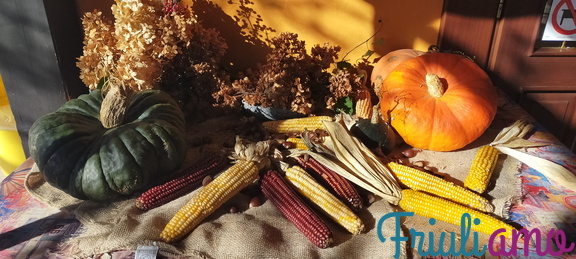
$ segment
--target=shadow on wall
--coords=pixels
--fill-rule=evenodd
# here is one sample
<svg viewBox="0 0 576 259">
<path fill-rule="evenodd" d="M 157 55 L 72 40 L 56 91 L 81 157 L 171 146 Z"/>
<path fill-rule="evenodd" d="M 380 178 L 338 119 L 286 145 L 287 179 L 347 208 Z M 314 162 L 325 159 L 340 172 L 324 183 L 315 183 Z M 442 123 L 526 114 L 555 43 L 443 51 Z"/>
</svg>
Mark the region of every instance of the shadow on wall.
<svg viewBox="0 0 576 259">
<path fill-rule="evenodd" d="M 228 50 L 222 58 L 222 63 L 224 67 L 232 72 L 246 71 L 246 69 L 254 67 L 254 64 L 265 62 L 265 56 L 270 50 L 264 39 L 267 32 L 273 29 L 259 23 L 258 15 L 249 5 L 240 5 L 239 10 L 240 14 L 237 14 L 233 17 L 224 12 L 222 8 L 211 1 L 207 0 L 196 0 L 190 7 L 196 15 L 199 22 L 206 28 L 213 28 L 220 32 L 220 36 L 224 38 L 228 46 Z M 239 22 L 234 19 L 241 19 Z M 244 29 L 241 24 L 245 24 Z"/>
<path fill-rule="evenodd" d="M 235 71 L 243 71 L 257 63 L 264 61 L 264 56 L 269 50 L 264 40 L 286 31 L 298 33 L 300 39 L 305 41 L 308 47 L 318 44 L 338 45 L 342 47 L 341 57 L 350 51 L 347 58 L 353 61 L 359 58 L 369 50 L 375 51 L 377 57 L 396 49 L 407 48 L 426 50 L 428 46 L 437 43 L 443 1 L 408 0 L 404 1 L 354 0 L 336 0 L 332 1 L 316 0 L 293 0 L 289 1 L 267 0 L 182 0 L 182 3 L 192 8 L 205 27 L 217 29 L 226 40 L 229 48 L 224 60 L 225 65 L 232 65 Z M 110 7 L 115 0 L 92 1 L 86 0 L 77 0 L 79 14 L 96 9 L 100 10 L 107 16 L 111 16 Z M 245 33 L 251 29 L 255 33 L 260 33 L 260 41 Z M 242 22 L 246 22 L 251 28 L 242 27 Z"/>
<path fill-rule="evenodd" d="M 260 24 L 273 28 L 276 32 L 267 34 L 269 38 L 279 33 L 288 31 L 299 34 L 299 39 L 306 41 L 307 47 L 317 44 L 323 44 L 338 45 L 342 47 L 341 57 L 350 51 L 347 58 L 353 61 L 359 58 L 370 49 L 380 56 L 397 49 L 404 48 L 413 48 L 427 51 L 428 46 L 437 44 L 443 1 L 408 0 L 404 1 L 352 0 L 336 0 L 332 1 L 316 0 L 293 0 L 289 1 L 267 0 L 203 0 L 199 1 L 183 0 L 182 3 L 192 6 L 195 12 L 201 13 L 200 19 L 209 27 L 217 28 L 229 42 L 231 55 L 237 55 L 247 57 L 246 64 L 251 59 L 257 60 L 258 52 L 242 51 L 244 45 L 241 39 L 237 37 L 239 28 L 230 27 L 230 21 L 234 22 L 238 15 L 238 11 L 242 12 L 247 7 L 253 10 L 251 21 L 259 20 Z"/>
</svg>

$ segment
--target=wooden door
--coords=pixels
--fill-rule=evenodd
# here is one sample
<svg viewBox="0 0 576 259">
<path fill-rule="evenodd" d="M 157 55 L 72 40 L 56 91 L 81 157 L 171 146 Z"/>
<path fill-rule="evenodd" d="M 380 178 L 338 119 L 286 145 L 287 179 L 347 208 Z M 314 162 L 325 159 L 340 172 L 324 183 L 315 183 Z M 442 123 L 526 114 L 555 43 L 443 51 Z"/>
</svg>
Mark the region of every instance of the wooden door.
<svg viewBox="0 0 576 259">
<path fill-rule="evenodd" d="M 498 0 L 490 1 L 474 0 L 468 1 L 446 0 L 439 43 L 442 48 L 461 50 L 477 58 L 478 63 L 488 71 L 494 84 L 516 101 L 565 144 L 575 150 L 576 114 L 575 104 L 576 100 L 576 40 L 565 40 L 543 41 L 542 38 L 549 14 L 557 18 L 555 26 L 561 25 L 568 32 L 576 31 L 576 17 L 574 8 L 576 0 Z"/>
</svg>

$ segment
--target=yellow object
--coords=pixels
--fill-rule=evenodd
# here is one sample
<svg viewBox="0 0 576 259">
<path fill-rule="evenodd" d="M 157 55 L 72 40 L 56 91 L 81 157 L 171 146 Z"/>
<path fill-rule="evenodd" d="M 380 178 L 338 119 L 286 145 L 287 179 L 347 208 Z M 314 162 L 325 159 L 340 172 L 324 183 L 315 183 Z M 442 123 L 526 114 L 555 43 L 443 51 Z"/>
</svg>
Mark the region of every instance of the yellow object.
<svg viewBox="0 0 576 259">
<path fill-rule="evenodd" d="M 464 187 L 474 191 L 481 194 L 485 191 L 490 181 L 491 176 L 494 170 L 497 163 L 499 152 L 497 149 L 491 146 L 482 146 L 478 151 L 473 161 L 469 172 L 464 182 Z"/>
<path fill-rule="evenodd" d="M 172 242 L 177 241 L 190 233 L 198 224 L 240 191 L 255 181 L 258 176 L 258 168 L 255 162 L 244 160 L 239 160 L 238 162 L 219 175 L 215 179 L 205 186 L 182 208 L 178 211 L 165 227 L 160 236 L 163 241 L 168 242 Z"/>
<path fill-rule="evenodd" d="M 16 130 L 16 126 L 15 122 L 4 87 L 1 76 L 0 77 L 0 170 L 4 175 L 8 175 L 22 163 L 24 162 L 26 158 L 23 150 L 21 141 L 18 133 Z"/>
<path fill-rule="evenodd" d="M 510 238 L 514 228 L 510 225 L 491 216 L 456 203 L 434 196 L 421 192 L 409 189 L 404 189 L 402 192 L 402 198 L 399 203 L 399 205 L 404 211 L 413 212 L 418 215 L 435 219 L 457 225 L 460 225 L 464 213 L 468 213 L 474 223 L 475 219 L 480 219 L 479 224 L 471 223 L 471 230 L 491 235 L 496 231 L 500 229 L 504 229 L 507 231 L 501 234 L 509 238 Z"/>
<path fill-rule="evenodd" d="M 274 133 L 297 133 L 302 132 L 306 129 L 312 131 L 316 129 L 320 129 L 324 128 L 323 121 L 333 121 L 332 117 L 328 116 L 312 116 L 310 117 L 298 118 L 282 120 L 267 121 L 262 123 L 263 126 L 266 131 Z"/>
<path fill-rule="evenodd" d="M 409 188 L 414 190 L 426 192 L 470 207 L 485 212 L 494 212 L 494 207 L 487 199 L 467 189 L 438 177 L 417 169 L 393 162 L 389 162 L 388 166 L 396 176 L 400 182 Z"/>
<path fill-rule="evenodd" d="M 345 228 L 352 234 L 358 234 L 364 231 L 364 225 L 360 218 L 348 207 L 342 202 L 317 182 L 303 169 L 297 166 L 293 166 L 286 170 L 286 178 L 291 185 L 295 187 L 296 191 L 318 206 L 324 211 L 326 215 Z"/>
<path fill-rule="evenodd" d="M 293 147 L 299 149 L 304 150 L 308 150 L 308 148 L 306 145 L 306 144 L 302 138 L 292 137 L 288 138 L 287 137 L 286 141 L 292 143 Z"/>
</svg>

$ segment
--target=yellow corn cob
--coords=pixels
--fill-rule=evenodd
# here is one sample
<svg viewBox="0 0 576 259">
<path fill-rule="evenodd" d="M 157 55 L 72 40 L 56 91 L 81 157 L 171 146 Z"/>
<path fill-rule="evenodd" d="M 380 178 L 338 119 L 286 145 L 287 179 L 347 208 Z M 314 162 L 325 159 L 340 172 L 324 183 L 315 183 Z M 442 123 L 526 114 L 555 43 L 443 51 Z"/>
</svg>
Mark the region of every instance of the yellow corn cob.
<svg viewBox="0 0 576 259">
<path fill-rule="evenodd" d="M 305 143 L 303 139 L 302 138 L 290 137 L 286 139 L 286 141 L 291 143 L 294 145 L 291 145 L 295 148 L 303 150 L 308 150 L 308 148 Z"/>
<path fill-rule="evenodd" d="M 268 165 L 269 161 L 266 156 L 269 149 L 269 142 L 247 143 L 238 137 L 236 138 L 235 153 L 231 156 L 237 160 L 235 164 L 223 172 L 199 191 L 184 207 L 180 209 L 168 223 L 160 234 L 160 238 L 166 242 L 174 242 L 179 240 L 191 232 L 198 224 L 231 198 L 258 178 L 258 173 L 260 169 Z"/>
<path fill-rule="evenodd" d="M 389 162 L 388 166 L 396 176 L 401 183 L 411 189 L 426 192 L 470 207 L 485 212 L 493 212 L 494 208 L 492 204 L 485 198 L 474 192 L 438 177 L 417 169 L 393 162 Z"/>
<path fill-rule="evenodd" d="M 356 114 L 359 119 L 368 119 L 372 118 L 373 107 L 370 93 L 368 89 L 365 88 L 358 91 L 355 109 L 356 109 Z"/>
<path fill-rule="evenodd" d="M 312 178 L 305 170 L 298 166 L 293 166 L 286 170 L 286 179 L 294 186 L 298 193 L 305 197 L 322 209 L 328 217 L 329 217 L 353 234 L 360 234 L 364 229 L 364 225 L 360 218 L 348 207 Z"/>
<path fill-rule="evenodd" d="M 314 130 L 323 128 L 323 121 L 333 121 L 332 117 L 328 116 L 312 116 L 308 117 L 291 119 L 282 120 L 268 121 L 261 123 L 266 131 L 274 133 L 287 133 L 302 132 L 306 129 L 313 131 Z"/>
<path fill-rule="evenodd" d="M 497 163 L 499 151 L 495 148 L 491 146 L 482 146 L 478 151 L 473 161 L 469 172 L 464 182 L 464 187 L 465 187 L 474 191 L 481 194 L 485 191 L 490 181 L 491 176 Z"/>
<path fill-rule="evenodd" d="M 207 185 L 202 188 L 183 208 L 178 211 L 165 227 L 160 236 L 163 241 L 168 242 L 173 242 L 179 240 L 190 232 L 203 220 L 222 205 L 225 202 L 256 180 L 258 176 L 258 169 L 255 163 L 250 161 L 240 161 L 222 173 Z"/>
<path fill-rule="evenodd" d="M 414 190 L 404 189 L 402 192 L 402 198 L 399 203 L 399 205 L 403 210 L 427 217 L 457 225 L 461 225 L 461 219 L 464 213 L 470 214 L 473 223 L 476 218 L 480 220 L 480 224 L 471 223 L 471 230 L 491 235 L 497 230 L 504 228 L 506 232 L 501 234 L 509 238 L 510 238 L 514 228 L 510 225 L 489 215 L 477 211 L 456 203 L 446 200 L 445 199 Z"/>
</svg>

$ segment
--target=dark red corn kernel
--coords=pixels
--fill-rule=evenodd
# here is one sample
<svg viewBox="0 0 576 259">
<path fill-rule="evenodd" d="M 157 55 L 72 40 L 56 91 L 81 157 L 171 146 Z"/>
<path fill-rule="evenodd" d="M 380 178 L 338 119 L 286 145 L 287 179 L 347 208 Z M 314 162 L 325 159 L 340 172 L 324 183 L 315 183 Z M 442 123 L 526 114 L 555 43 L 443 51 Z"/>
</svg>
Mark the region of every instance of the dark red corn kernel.
<svg viewBox="0 0 576 259">
<path fill-rule="evenodd" d="M 208 176 L 213 176 L 229 165 L 229 161 L 227 157 L 219 153 L 211 153 L 202 158 L 197 162 L 188 168 L 176 174 L 180 176 L 161 185 L 156 186 L 141 194 L 141 196 L 136 199 L 136 207 L 143 210 L 149 210 L 167 203 L 188 193 L 196 189 L 201 186 L 204 179 Z"/>
<path fill-rule="evenodd" d="M 321 248 L 325 248 L 331 245 L 333 240 L 333 236 L 332 232 L 325 223 L 298 195 L 285 181 L 283 177 L 276 171 L 270 169 L 264 176 L 261 183 L 262 191 L 266 198 L 271 201 L 286 218 L 295 225 L 295 227 L 309 239 L 312 243 Z"/>
<path fill-rule="evenodd" d="M 343 202 L 354 211 L 358 211 L 362 209 L 363 205 L 363 200 L 354 186 L 345 178 L 339 174 L 325 166 L 312 157 L 299 156 L 298 160 L 302 167 L 304 169 L 320 183 L 324 186 Z"/>
</svg>

